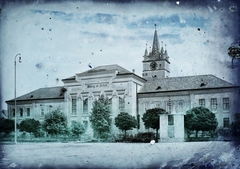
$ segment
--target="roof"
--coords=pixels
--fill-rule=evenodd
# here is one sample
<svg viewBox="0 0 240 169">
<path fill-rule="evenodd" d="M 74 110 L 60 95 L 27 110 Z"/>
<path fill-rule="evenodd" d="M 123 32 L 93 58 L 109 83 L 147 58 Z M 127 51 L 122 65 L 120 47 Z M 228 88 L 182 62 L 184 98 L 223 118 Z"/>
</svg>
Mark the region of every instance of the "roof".
<svg viewBox="0 0 240 169">
<path fill-rule="evenodd" d="M 63 86 L 57 86 L 59 87 L 55 87 L 41 88 L 36 90 L 21 96 L 16 98 L 16 100 L 20 101 L 33 100 L 50 99 L 62 99 L 64 98 L 64 94 L 63 94 L 66 89 L 63 88 Z M 5 101 L 7 102 L 11 102 L 15 100 L 13 99 L 11 100 Z"/>
<path fill-rule="evenodd" d="M 102 74 L 115 73 L 117 70 L 118 74 L 133 73 L 124 68 L 116 64 L 112 64 L 114 65 L 107 65 L 99 66 L 95 68 L 89 70 L 81 73 L 79 73 L 76 75 L 80 77 L 82 76 L 97 75 Z"/>
<path fill-rule="evenodd" d="M 157 79 L 154 79 L 148 80 L 140 90 L 139 93 L 157 92 L 166 91 L 188 90 L 197 89 L 219 88 L 224 87 L 234 87 L 234 85 L 217 77 L 213 75 L 195 75 L 197 76 L 193 76 L 173 77 Z"/>
</svg>

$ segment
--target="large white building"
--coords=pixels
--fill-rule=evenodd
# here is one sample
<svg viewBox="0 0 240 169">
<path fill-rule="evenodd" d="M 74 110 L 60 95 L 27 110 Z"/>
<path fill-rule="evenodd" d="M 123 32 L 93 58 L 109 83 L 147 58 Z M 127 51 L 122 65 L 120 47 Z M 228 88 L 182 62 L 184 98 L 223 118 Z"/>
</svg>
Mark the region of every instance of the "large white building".
<svg viewBox="0 0 240 169">
<path fill-rule="evenodd" d="M 131 72 L 118 65 L 105 65 L 97 67 L 62 80 L 64 85 L 60 87 L 41 88 L 24 95 L 17 98 L 17 102 L 18 122 L 26 118 L 34 118 L 40 121 L 44 121 L 44 115 L 49 112 L 58 108 L 66 114 L 69 123 L 74 120 L 82 122 L 85 126 L 89 135 L 93 136 L 93 132 L 90 124 L 89 117 L 92 107 L 93 101 L 103 95 L 107 97 L 111 103 L 112 119 L 117 116 L 120 112 L 127 112 L 139 119 L 139 128 L 134 131 L 142 132 L 146 130 L 141 119 L 147 109 L 158 107 L 166 110 L 169 114 L 160 115 L 160 141 L 184 141 L 185 137 L 184 122 L 184 116 L 187 110 L 199 106 L 204 106 L 208 108 L 216 115 L 219 126 L 227 127 L 234 119 L 234 114 L 239 113 L 240 97 L 240 87 L 230 83 L 212 75 L 203 75 L 179 77 L 170 77 L 170 59 L 167 52 L 162 43 L 160 48 L 156 29 L 155 29 L 152 50 L 148 53 L 147 48 L 144 53 L 142 78 Z M 14 99 L 7 101 L 9 118 L 14 118 Z M 117 133 L 120 131 L 113 125 L 112 132 Z"/>
</svg>

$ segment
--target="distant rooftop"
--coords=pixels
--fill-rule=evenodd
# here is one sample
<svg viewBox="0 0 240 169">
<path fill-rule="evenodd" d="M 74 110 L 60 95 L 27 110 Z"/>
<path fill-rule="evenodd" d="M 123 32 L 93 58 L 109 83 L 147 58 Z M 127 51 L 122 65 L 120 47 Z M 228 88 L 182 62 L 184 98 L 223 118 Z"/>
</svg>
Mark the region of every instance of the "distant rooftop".
<svg viewBox="0 0 240 169">
<path fill-rule="evenodd" d="M 157 79 L 152 79 L 148 80 L 140 90 L 139 93 L 153 92 L 170 91 L 184 90 L 199 89 L 215 88 L 228 87 L 234 87 L 234 85 L 217 77 L 213 75 L 197 75 L 193 76 L 173 77 Z"/>
<path fill-rule="evenodd" d="M 113 73 L 117 71 L 120 74 L 129 73 L 133 73 L 124 68 L 116 64 L 112 64 L 114 65 L 107 65 L 99 66 L 95 68 L 93 68 L 87 71 L 80 73 L 77 74 L 77 76 L 82 76 L 91 75 L 104 73 L 103 74 L 114 72 Z"/>
<path fill-rule="evenodd" d="M 16 100 L 20 101 L 21 100 L 28 100 L 51 99 L 63 99 L 64 97 L 64 93 L 66 89 L 63 88 L 63 86 L 58 86 L 60 87 L 53 87 L 41 88 L 26 94 L 16 98 Z M 11 100 L 5 101 L 7 102 L 11 102 L 15 100 L 13 99 Z"/>
<path fill-rule="evenodd" d="M 83 73 L 79 73 L 75 74 L 79 77 L 90 76 L 105 74 L 111 74 L 116 73 L 116 70 L 118 74 L 120 74 L 133 73 L 124 68 L 116 64 L 111 64 L 113 65 L 105 65 L 99 66 L 95 68 L 93 68 L 87 71 L 81 72 Z M 75 80 L 75 76 L 73 76 L 69 77 L 61 80 L 66 81 L 73 81 Z"/>
</svg>

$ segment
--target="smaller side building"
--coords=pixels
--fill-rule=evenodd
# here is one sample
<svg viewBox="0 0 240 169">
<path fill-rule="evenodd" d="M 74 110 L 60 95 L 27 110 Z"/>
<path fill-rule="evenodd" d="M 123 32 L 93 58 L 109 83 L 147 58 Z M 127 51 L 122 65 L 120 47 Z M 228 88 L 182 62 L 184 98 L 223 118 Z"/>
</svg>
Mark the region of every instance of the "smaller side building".
<svg viewBox="0 0 240 169">
<path fill-rule="evenodd" d="M 58 109 L 63 110 L 65 105 L 64 104 L 64 94 L 65 90 L 63 86 L 58 86 L 60 87 L 51 87 L 41 88 L 21 96 L 16 98 L 17 108 L 17 122 L 19 123 L 23 120 L 27 118 L 35 118 L 33 119 L 38 120 L 41 122 L 44 120 L 45 114 L 54 110 Z M 8 106 L 8 118 L 13 119 L 15 118 L 15 101 L 16 100 L 12 99 L 7 101 L 6 102 Z"/>
<path fill-rule="evenodd" d="M 239 94 L 240 90 L 240 86 L 236 86 L 213 75 L 200 75 L 196 76 L 174 77 L 169 78 L 149 79 L 141 89 L 138 94 L 138 107 L 140 119 L 146 111 L 148 109 L 157 107 L 166 110 L 169 114 L 160 115 L 160 142 L 185 141 L 184 116 L 186 111 L 199 106 L 203 106 L 211 110 L 216 116 L 218 123 L 218 127 L 228 127 L 232 123 L 234 119 L 234 115 L 239 112 L 240 98 Z M 143 122 L 141 120 L 140 127 L 140 131 L 144 131 L 145 129 Z"/>
</svg>

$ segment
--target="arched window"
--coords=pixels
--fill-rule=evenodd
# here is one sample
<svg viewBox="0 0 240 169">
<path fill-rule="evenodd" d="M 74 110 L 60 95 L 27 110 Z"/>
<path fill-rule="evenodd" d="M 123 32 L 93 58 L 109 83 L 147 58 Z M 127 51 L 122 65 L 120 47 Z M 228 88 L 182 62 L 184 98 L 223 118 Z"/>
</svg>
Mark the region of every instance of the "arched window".
<svg viewBox="0 0 240 169">
<path fill-rule="evenodd" d="M 120 111 L 124 111 L 125 106 L 125 102 L 124 98 L 119 97 L 119 109 Z"/>
<path fill-rule="evenodd" d="M 112 110 L 112 99 L 111 97 L 108 101 L 109 105 L 109 108 L 111 112 Z"/>
<path fill-rule="evenodd" d="M 83 113 L 88 113 L 88 99 L 87 97 L 84 101 L 83 99 Z"/>
<path fill-rule="evenodd" d="M 76 96 L 73 96 L 72 99 L 72 115 L 76 115 L 77 113 L 77 103 Z"/>
</svg>

